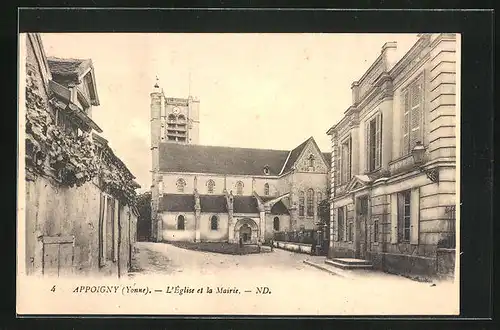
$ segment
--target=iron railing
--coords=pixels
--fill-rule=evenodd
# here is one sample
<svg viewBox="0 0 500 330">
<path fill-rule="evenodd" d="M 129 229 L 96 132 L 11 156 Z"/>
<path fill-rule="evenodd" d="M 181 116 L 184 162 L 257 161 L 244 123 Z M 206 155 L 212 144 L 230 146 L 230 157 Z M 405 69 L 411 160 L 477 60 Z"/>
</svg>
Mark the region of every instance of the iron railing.
<svg viewBox="0 0 500 330">
<path fill-rule="evenodd" d="M 274 233 L 274 240 L 277 241 L 292 242 L 296 243 L 311 244 L 316 242 L 316 238 L 317 234 L 315 230 L 299 230 L 297 231 L 290 231 L 278 232 Z"/>
</svg>

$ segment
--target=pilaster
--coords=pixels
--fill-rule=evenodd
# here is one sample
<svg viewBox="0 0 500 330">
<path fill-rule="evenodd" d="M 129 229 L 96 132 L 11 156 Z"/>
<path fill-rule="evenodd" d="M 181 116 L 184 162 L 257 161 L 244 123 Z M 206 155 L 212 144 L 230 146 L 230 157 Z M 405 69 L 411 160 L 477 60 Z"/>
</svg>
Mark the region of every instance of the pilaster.
<svg viewBox="0 0 500 330">
<path fill-rule="evenodd" d="M 444 158 L 455 157 L 456 147 L 456 117 L 457 113 L 456 102 L 456 40 L 454 35 L 440 34 L 432 43 L 430 52 L 431 64 L 428 90 L 428 102 L 424 102 L 430 109 L 426 111 L 429 115 L 429 142 L 428 150 L 431 161 L 442 157 Z"/>
<path fill-rule="evenodd" d="M 201 235 L 200 229 L 201 215 L 201 207 L 199 195 L 197 190 L 196 188 L 194 192 L 195 202 L 195 241 L 200 241 Z"/>
</svg>

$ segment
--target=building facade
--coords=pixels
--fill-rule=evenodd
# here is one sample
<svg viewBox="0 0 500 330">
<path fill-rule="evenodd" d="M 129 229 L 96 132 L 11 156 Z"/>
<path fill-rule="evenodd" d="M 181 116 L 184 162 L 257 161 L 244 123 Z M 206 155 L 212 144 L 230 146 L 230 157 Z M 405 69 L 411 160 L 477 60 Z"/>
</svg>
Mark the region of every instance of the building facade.
<svg viewBox="0 0 500 330">
<path fill-rule="evenodd" d="M 24 208 L 25 216 L 25 247 L 24 270 L 27 275 L 47 275 L 52 276 L 104 274 L 121 277 L 129 271 L 136 234 L 137 211 L 134 205 L 135 190 L 138 186 L 132 174 L 125 165 L 113 152 L 105 139 L 95 133 L 103 132 L 92 119 L 92 110 L 99 105 L 94 69 L 91 60 L 51 58 L 46 56 L 40 35 L 35 33 L 24 34 L 26 41 L 26 89 L 25 156 L 25 186 L 26 192 Z"/>
<path fill-rule="evenodd" d="M 292 150 L 275 150 L 225 147 L 183 143 L 172 143 L 164 139 L 163 130 L 158 120 L 164 100 L 163 94 L 157 86 L 151 95 L 152 177 L 152 240 L 157 241 L 212 241 L 239 242 L 240 238 L 245 243 L 257 243 L 269 240 L 276 231 L 290 230 L 303 228 L 312 229 L 318 221 L 317 206 L 321 200 L 326 199 L 329 183 L 329 154 L 322 153 L 312 137 L 308 139 Z"/>
<path fill-rule="evenodd" d="M 398 62 L 394 55 L 397 45 L 393 42 L 386 43 L 382 48 L 381 54 L 362 77 L 352 84 L 352 105 L 346 110 L 343 118 L 327 132 L 332 141 L 331 202 L 331 234 L 329 258 L 354 258 L 369 260 L 375 268 L 397 273 L 410 274 L 436 274 L 442 268 L 454 269 L 456 185 L 456 120 L 458 113 L 456 102 L 456 36 L 452 34 L 423 34 L 408 52 Z M 440 262 L 448 257 L 449 262 Z"/>
</svg>

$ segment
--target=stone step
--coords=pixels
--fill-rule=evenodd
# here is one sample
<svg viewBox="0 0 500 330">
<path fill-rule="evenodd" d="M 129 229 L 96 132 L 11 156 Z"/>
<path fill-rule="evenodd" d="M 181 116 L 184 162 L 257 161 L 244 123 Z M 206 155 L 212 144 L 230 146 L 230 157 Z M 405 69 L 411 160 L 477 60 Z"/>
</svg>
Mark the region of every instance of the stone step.
<svg viewBox="0 0 500 330">
<path fill-rule="evenodd" d="M 370 265 L 372 264 L 368 261 L 363 259 L 349 258 L 331 258 L 331 260 L 336 262 L 348 265 Z"/>
<path fill-rule="evenodd" d="M 326 264 L 343 269 L 372 269 L 372 265 L 368 262 L 363 260 L 364 261 L 357 260 L 352 262 L 338 261 L 338 259 L 326 259 L 325 262 Z"/>
</svg>

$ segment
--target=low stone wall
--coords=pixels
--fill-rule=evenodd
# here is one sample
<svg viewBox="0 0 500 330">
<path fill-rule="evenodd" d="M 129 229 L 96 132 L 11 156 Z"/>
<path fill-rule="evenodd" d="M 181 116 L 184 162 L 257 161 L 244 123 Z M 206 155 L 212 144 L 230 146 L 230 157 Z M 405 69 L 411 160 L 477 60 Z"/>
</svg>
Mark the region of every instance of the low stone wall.
<svg viewBox="0 0 500 330">
<path fill-rule="evenodd" d="M 290 251 L 310 254 L 311 252 L 312 245 L 311 244 L 307 244 L 290 242 L 278 241 L 274 241 L 273 243 L 274 247 Z"/>
</svg>

